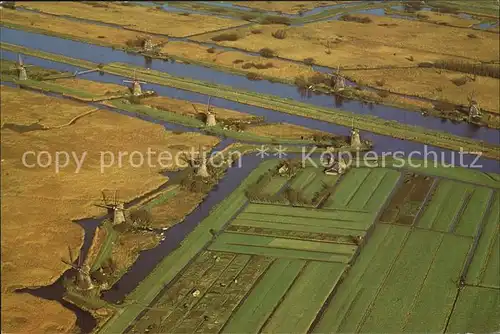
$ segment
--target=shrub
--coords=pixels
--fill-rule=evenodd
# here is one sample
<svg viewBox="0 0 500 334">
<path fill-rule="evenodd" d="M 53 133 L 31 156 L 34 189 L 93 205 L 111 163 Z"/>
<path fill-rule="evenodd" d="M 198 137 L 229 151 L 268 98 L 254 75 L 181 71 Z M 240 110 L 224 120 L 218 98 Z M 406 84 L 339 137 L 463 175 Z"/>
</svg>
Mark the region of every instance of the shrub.
<svg viewBox="0 0 500 334">
<path fill-rule="evenodd" d="M 470 33 L 466 36 L 470 38 L 477 39 L 478 37 L 478 36 L 472 33 Z"/>
<path fill-rule="evenodd" d="M 237 59 L 233 61 L 233 64 L 237 64 L 242 63 L 245 61 L 241 59 Z"/>
<path fill-rule="evenodd" d="M 130 212 L 130 219 L 131 223 L 135 226 L 149 226 L 151 225 L 153 220 L 150 211 L 149 211 L 145 209 L 135 209 Z"/>
<path fill-rule="evenodd" d="M 434 67 L 448 70 L 479 75 L 482 76 L 486 76 L 498 79 L 500 79 L 500 65 L 496 64 L 489 64 L 483 63 L 477 64 L 469 63 L 461 61 L 453 60 L 442 60 L 434 62 Z"/>
<path fill-rule="evenodd" d="M 316 85 L 319 84 L 329 84 L 330 80 L 330 78 L 326 75 L 325 74 L 316 72 L 309 80 L 309 82 Z"/>
<path fill-rule="evenodd" d="M 410 56 L 405 59 L 409 59 L 408 60 L 413 62 L 414 61 L 414 57 L 412 56 Z"/>
<path fill-rule="evenodd" d="M 253 34 L 261 34 L 262 32 L 262 30 L 258 29 L 252 29 L 251 32 Z"/>
<path fill-rule="evenodd" d="M 434 108 L 439 111 L 451 111 L 455 110 L 456 106 L 452 103 L 447 102 L 443 101 L 438 101 L 434 103 Z"/>
<path fill-rule="evenodd" d="M 266 69 L 274 67 L 273 63 L 269 62 L 264 64 L 258 63 L 260 64 L 254 64 L 254 67 L 257 69 Z"/>
<path fill-rule="evenodd" d="M 340 19 L 344 21 L 349 21 L 361 23 L 370 23 L 373 21 L 368 17 L 363 17 L 355 16 L 348 14 L 346 14 L 340 17 Z"/>
<path fill-rule="evenodd" d="M 188 12 L 184 12 L 182 13 L 178 14 L 184 16 L 188 16 L 191 14 Z"/>
<path fill-rule="evenodd" d="M 259 53 L 262 57 L 271 58 L 275 56 L 275 52 L 272 49 L 268 48 L 261 48 L 263 49 L 259 50 Z"/>
<path fill-rule="evenodd" d="M 290 18 L 282 16 L 267 16 L 262 19 L 261 24 L 279 24 L 290 25 L 291 23 L 291 22 Z"/>
<path fill-rule="evenodd" d="M 385 79 L 379 79 L 374 82 L 378 85 L 376 86 L 380 86 L 380 87 L 385 85 L 385 81 L 386 83 Z"/>
<path fill-rule="evenodd" d="M 278 30 L 272 33 L 272 36 L 277 39 L 285 39 L 287 34 L 285 30 L 281 29 Z"/>
<path fill-rule="evenodd" d="M 305 76 L 299 76 L 295 78 L 295 85 L 299 87 L 300 88 L 307 88 L 308 86 L 307 80 L 303 77 Z"/>
<path fill-rule="evenodd" d="M 378 90 L 377 92 L 377 96 L 378 95 L 383 98 L 385 98 L 389 96 L 389 92 L 388 92 L 384 90 Z"/>
<path fill-rule="evenodd" d="M 457 86 L 461 86 L 466 84 L 467 82 L 467 77 L 463 76 L 461 77 L 450 80 Z"/>
<path fill-rule="evenodd" d="M 259 74 L 251 72 L 246 75 L 247 79 L 252 80 L 262 80 L 262 78 Z"/>
<path fill-rule="evenodd" d="M 251 14 L 245 14 L 241 16 L 241 19 L 246 21 L 250 21 L 256 18 L 256 16 Z"/>
<path fill-rule="evenodd" d="M 310 57 L 308 58 L 306 58 L 302 61 L 307 65 L 313 65 L 314 63 L 314 59 Z"/>
<path fill-rule="evenodd" d="M 136 39 L 130 39 L 126 41 L 126 45 L 129 47 L 142 47 L 144 44 L 145 38 L 141 37 L 136 37 Z"/>
<path fill-rule="evenodd" d="M 210 47 L 212 48 L 208 48 L 207 51 L 209 53 L 215 53 L 216 51 L 215 47 Z"/>
<path fill-rule="evenodd" d="M 430 62 L 422 62 L 418 64 L 418 67 L 423 68 L 430 68 L 434 67 L 434 64 Z"/>
<path fill-rule="evenodd" d="M 211 38 L 213 41 L 234 41 L 238 40 L 239 36 L 235 33 L 224 33 L 219 35 L 218 35 Z"/>
<path fill-rule="evenodd" d="M 254 64 L 250 62 L 248 63 L 246 63 L 242 65 L 242 69 L 249 69 L 255 66 L 254 65 Z"/>
</svg>

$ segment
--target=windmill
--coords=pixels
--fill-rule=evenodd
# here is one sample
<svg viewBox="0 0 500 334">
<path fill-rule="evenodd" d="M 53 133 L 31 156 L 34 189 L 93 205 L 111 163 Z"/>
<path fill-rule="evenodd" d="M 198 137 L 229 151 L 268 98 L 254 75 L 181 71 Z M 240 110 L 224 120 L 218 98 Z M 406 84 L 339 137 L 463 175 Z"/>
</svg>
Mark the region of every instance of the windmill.
<svg viewBox="0 0 500 334">
<path fill-rule="evenodd" d="M 21 81 L 28 80 L 28 78 L 26 68 L 28 67 L 32 67 L 29 65 L 24 65 L 24 62 L 22 57 L 21 54 L 18 54 L 18 60 L 15 67 L 11 69 L 16 69 L 18 72 L 18 80 L 23 80 Z"/>
<path fill-rule="evenodd" d="M 143 41 L 143 46 L 142 44 L 143 51 L 148 52 L 152 52 L 156 50 L 157 48 L 162 46 L 168 42 L 162 42 L 155 44 L 153 43 L 151 38 L 148 35 Z"/>
<path fill-rule="evenodd" d="M 127 80 L 123 80 L 124 83 L 132 83 L 131 90 L 133 96 L 139 96 L 143 95 L 142 91 L 141 84 L 146 84 L 146 82 L 138 81 L 135 69 L 134 71 L 134 76 L 133 81 Z"/>
<path fill-rule="evenodd" d="M 78 265 L 74 265 L 74 260 L 72 254 L 71 249 L 68 245 L 69 257 L 69 261 L 65 261 L 64 259 L 61 259 L 64 263 L 70 266 L 77 271 L 76 280 L 76 287 L 80 290 L 89 290 L 95 287 L 94 286 L 90 274 L 90 268 L 88 264 L 84 264 L 82 250 L 80 253 L 78 260 Z"/>
<path fill-rule="evenodd" d="M 210 127 L 216 125 L 216 120 L 215 113 L 211 107 L 210 103 L 211 99 L 211 95 L 208 100 L 206 115 L 206 126 Z"/>
<path fill-rule="evenodd" d="M 352 125 L 350 133 L 351 137 L 350 138 L 350 144 L 351 148 L 359 149 L 361 146 L 361 142 L 360 137 L 359 130 L 354 127 L 354 117 L 352 120 Z"/>
<path fill-rule="evenodd" d="M 340 74 L 340 65 L 338 65 L 337 70 L 337 72 L 335 73 L 330 74 L 333 80 L 333 87 L 336 92 L 339 92 L 344 90 L 345 88 L 345 81 L 344 77 Z"/>
<path fill-rule="evenodd" d="M 473 90 L 468 96 L 469 108 L 468 113 L 469 111 L 469 120 L 480 118 L 482 115 L 481 110 L 480 112 L 480 107 L 478 103 L 475 99 L 474 97 L 475 95 L 475 91 Z"/>
<path fill-rule="evenodd" d="M 338 155 L 338 160 L 333 159 L 333 157 L 331 158 L 329 162 L 329 166 L 324 171 L 326 175 L 340 175 L 344 174 L 348 167 L 347 163 L 346 163 L 341 154 Z"/>
<path fill-rule="evenodd" d="M 207 166 L 206 164 L 207 160 L 205 152 L 201 149 L 200 145 L 199 151 L 197 155 L 197 157 L 195 152 L 187 153 L 184 152 L 182 156 L 184 160 L 190 164 L 191 166 L 196 168 L 196 174 L 197 176 L 201 176 L 203 178 L 208 178 L 210 175 L 208 171 Z"/>
<path fill-rule="evenodd" d="M 126 221 L 125 216 L 125 210 L 124 203 L 119 201 L 118 200 L 117 196 L 118 192 L 116 189 L 114 192 L 113 200 L 110 204 L 107 199 L 104 191 L 102 191 L 103 205 L 101 204 L 96 204 L 96 206 L 101 207 L 108 209 L 108 211 L 113 213 L 113 224 L 116 225 L 123 223 Z"/>
</svg>

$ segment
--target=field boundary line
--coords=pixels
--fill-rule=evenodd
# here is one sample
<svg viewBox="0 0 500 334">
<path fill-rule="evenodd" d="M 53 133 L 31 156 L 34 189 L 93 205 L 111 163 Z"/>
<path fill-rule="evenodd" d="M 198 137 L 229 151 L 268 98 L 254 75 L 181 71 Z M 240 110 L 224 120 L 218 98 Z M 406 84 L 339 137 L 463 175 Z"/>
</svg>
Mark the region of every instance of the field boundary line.
<svg viewBox="0 0 500 334">
<path fill-rule="evenodd" d="M 470 249 L 465 261 L 462 271 L 460 274 L 460 279 L 465 281 L 468 271 L 473 259 L 478 246 L 486 222 L 492 213 L 493 202 L 495 197 L 495 192 L 491 192 L 488 202 L 486 211 L 488 214 L 483 216 L 481 220 L 480 224 L 478 224 L 476 235 L 474 237 L 473 242 Z M 483 266 L 487 265 L 483 264 Z M 482 270 L 482 268 L 480 272 L 484 270 Z"/>
<path fill-rule="evenodd" d="M 304 224 L 296 223 L 276 222 L 265 221 L 252 219 L 244 219 L 245 221 L 249 221 L 263 223 L 272 223 L 281 225 L 285 226 L 289 226 L 306 227 L 304 228 L 311 227 L 326 227 L 321 225 Z M 367 230 L 359 230 L 346 227 L 330 227 L 333 228 L 356 232 L 363 232 Z M 230 224 L 233 226 L 248 226 L 243 224 L 242 225 L 238 224 L 234 225 Z M 325 233 L 329 234 L 326 232 L 321 232 L 321 233 Z M 313 232 L 315 233 L 319 233 L 320 232 Z M 307 231 L 303 231 L 301 232 L 305 232 Z"/>
<path fill-rule="evenodd" d="M 312 217 L 302 216 L 298 216 L 290 214 L 278 214 L 278 215 L 283 217 L 300 218 L 312 218 L 316 220 L 334 221 L 338 221 L 348 223 L 359 223 L 359 221 L 353 220 L 340 219 L 322 218 Z M 250 212 L 241 212 L 244 213 L 249 214 L 266 215 L 271 216 L 275 216 L 275 215 L 270 213 Z M 311 212 L 315 209 L 311 208 Z M 257 203 L 255 204 L 259 204 L 261 203 Z M 287 206 L 282 205 L 285 207 Z M 263 220 L 266 221 L 268 220 Z"/>
<path fill-rule="evenodd" d="M 382 177 L 377 183 L 376 187 L 375 188 L 366 201 L 363 206 L 363 210 L 365 208 L 370 200 L 374 195 L 377 191 L 380 186 L 380 185 L 383 181 L 387 177 L 388 173 L 386 170 L 384 174 Z M 398 179 L 399 181 L 399 178 Z M 392 194 L 392 191 L 391 192 Z"/>
<path fill-rule="evenodd" d="M 262 331 L 272 318 L 276 311 L 282 303 L 283 301 L 287 296 L 292 288 L 308 266 L 311 262 L 310 260 L 305 260 L 301 259 L 304 261 L 304 265 L 301 268 L 299 272 L 292 281 L 288 288 L 287 288 L 285 292 L 279 300 L 276 305 L 271 312 L 268 317 L 264 322 L 262 326 L 259 328 L 258 333 L 262 333 Z M 323 261 L 317 261 L 320 262 L 325 262 Z M 326 262 L 329 263 L 331 262 Z"/>
<path fill-rule="evenodd" d="M 406 234 L 406 235 L 400 247 L 396 256 L 391 264 L 388 269 L 386 274 L 377 289 L 375 295 L 372 300 L 369 304 L 360 321 L 356 327 L 356 332 L 359 332 L 361 327 L 363 326 L 369 313 L 371 312 L 373 305 L 378 297 L 379 294 L 393 270 L 396 262 L 397 262 L 402 252 L 405 247 L 408 240 L 413 231 L 414 230 L 410 227 Z"/>
<path fill-rule="evenodd" d="M 291 248 L 284 247 L 280 246 L 256 245 L 252 245 L 240 243 L 228 242 L 230 243 L 223 243 L 225 244 L 231 246 L 229 245 L 242 246 L 259 248 L 270 249 L 277 249 L 292 250 L 296 250 L 313 253 L 320 253 L 327 254 L 344 256 L 348 257 L 353 255 L 349 253 L 347 253 L 329 252 L 303 249 Z M 336 262 L 334 261 L 323 261 L 326 262 Z M 347 245 L 352 245 L 350 244 L 344 244 Z M 309 260 L 312 261 L 317 261 L 315 260 Z M 357 245 L 353 245 L 351 246 L 355 246 Z M 238 254 L 240 253 L 236 253 L 234 254 Z M 241 253 L 244 254 L 246 253 Z"/>
<path fill-rule="evenodd" d="M 356 246 L 355 244 L 343 242 L 337 242 L 329 240 L 326 240 L 306 239 L 296 237 L 286 236 L 278 236 L 267 234 L 255 234 L 247 232 L 233 231 L 225 231 L 224 233 L 236 234 L 245 235 L 257 236 L 273 237 L 279 239 L 295 240 L 300 241 L 306 241 L 322 243 L 334 244 L 345 245 L 351 245 Z"/>
<path fill-rule="evenodd" d="M 453 187 L 454 189 L 455 184 L 451 184 L 450 189 L 444 194 L 446 195 L 443 202 L 440 203 L 439 208 L 435 217 L 434 217 L 430 226 L 429 229 L 433 229 L 436 222 L 436 221 L 443 211 L 447 206 L 450 200 L 450 195 L 449 197 L 450 192 L 453 192 Z M 453 180 L 448 182 L 455 182 L 456 184 L 456 181 Z"/>
<path fill-rule="evenodd" d="M 273 265 L 276 263 L 279 258 L 275 257 L 268 257 L 272 259 L 273 259 L 262 273 L 256 280 L 252 286 L 247 292 L 236 306 L 233 311 L 228 318 L 221 328 L 220 327 L 219 333 L 223 333 L 228 324 L 234 316 L 246 301 L 251 294 L 255 288 L 259 283 L 265 276 Z M 286 260 L 290 261 L 292 260 L 288 259 Z M 288 266 L 284 269 L 288 268 Z"/>
<path fill-rule="evenodd" d="M 355 196 L 364 182 L 365 182 L 368 177 L 368 176 L 372 174 L 372 170 L 370 169 L 368 169 L 369 171 L 363 178 L 352 194 L 351 194 L 347 200 L 347 204 L 346 202 L 345 206 L 348 207 L 351 201 Z"/>
<path fill-rule="evenodd" d="M 411 226 L 416 227 L 418 227 L 418 224 L 417 224 L 423 213 L 425 211 L 424 208 L 426 208 L 427 204 L 432 196 L 435 192 L 437 185 L 439 182 L 439 178 L 435 177 L 433 177 L 433 181 L 426 194 L 426 195 L 421 203 L 420 207 L 414 218 L 412 223 Z"/>
<path fill-rule="evenodd" d="M 456 213 L 449 227 L 448 232 L 449 232 L 453 233 L 456 229 L 457 225 L 458 224 L 470 201 L 473 195 L 476 190 L 475 188 L 471 189 L 472 190 L 466 189 L 467 193 L 466 197 L 462 203 L 461 207 L 460 208 Z"/>
<path fill-rule="evenodd" d="M 441 233 L 439 244 L 431 260 L 428 268 L 423 279 L 420 284 L 420 285 L 416 294 L 415 294 L 410 306 L 409 311 L 405 317 L 403 325 L 401 329 L 402 332 L 405 332 L 405 329 L 411 316 L 417 301 L 419 297 L 426 282 L 428 276 L 433 267 L 435 261 L 443 243 L 444 239 L 444 235 L 442 234 Z"/>
<path fill-rule="evenodd" d="M 482 263 L 481 269 L 479 273 L 479 281 L 481 284 L 484 277 L 483 277 L 486 271 L 488 263 L 492 255 L 494 246 L 498 238 L 498 234 L 496 234 L 496 236 L 492 238 L 491 239 L 489 242 L 488 249 L 488 253 L 484 263 Z"/>
</svg>

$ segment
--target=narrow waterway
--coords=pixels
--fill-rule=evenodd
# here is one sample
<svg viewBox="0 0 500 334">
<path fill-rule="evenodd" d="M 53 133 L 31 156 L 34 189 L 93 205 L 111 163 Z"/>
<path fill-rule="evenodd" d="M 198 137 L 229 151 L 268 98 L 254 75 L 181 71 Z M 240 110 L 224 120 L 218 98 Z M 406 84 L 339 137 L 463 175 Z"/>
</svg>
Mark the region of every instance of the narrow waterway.
<svg viewBox="0 0 500 334">
<path fill-rule="evenodd" d="M 49 52 L 59 53 L 66 56 L 98 63 L 118 62 L 127 63 L 168 73 L 172 75 L 196 79 L 251 91 L 288 98 L 317 106 L 329 108 L 337 108 L 358 114 L 373 115 L 388 120 L 394 120 L 402 123 L 420 126 L 426 128 L 484 141 L 488 143 L 497 144 L 499 140 L 498 130 L 482 127 L 467 123 L 457 123 L 436 117 L 424 116 L 417 112 L 381 105 L 353 100 L 349 100 L 336 96 L 311 94 L 305 96 L 297 87 L 280 83 L 273 83 L 265 80 L 259 81 L 252 81 L 243 76 L 226 73 L 201 66 L 148 58 L 140 55 L 128 53 L 110 48 L 73 41 L 60 38 L 5 28 L 1 28 L 2 41 Z M 171 88 L 158 88 L 158 85 L 148 84 L 148 87 L 153 87 L 161 95 L 176 97 L 165 93 L 177 91 L 176 95 L 180 96 L 179 90 Z M 91 73 L 89 78 L 105 82 L 105 78 L 97 73 Z M 12 54 L 3 50 L 4 58 L 13 60 Z M 185 92 L 181 94 L 187 96 L 202 95 L 195 93 Z M 122 84 L 120 77 L 115 77 L 114 83 Z M 26 62 L 29 63 L 33 57 L 26 57 Z"/>
</svg>

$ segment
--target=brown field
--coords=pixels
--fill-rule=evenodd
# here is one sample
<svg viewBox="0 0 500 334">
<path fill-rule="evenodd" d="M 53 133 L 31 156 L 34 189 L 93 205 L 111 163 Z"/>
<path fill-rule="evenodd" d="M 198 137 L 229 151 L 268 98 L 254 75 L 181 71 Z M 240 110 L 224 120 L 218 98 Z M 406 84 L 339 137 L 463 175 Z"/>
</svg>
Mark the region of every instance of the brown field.
<svg viewBox="0 0 500 334">
<path fill-rule="evenodd" d="M 311 23 L 300 27 L 292 27 L 286 28 L 287 38 L 280 40 L 274 38 L 270 35 L 278 29 L 283 29 L 283 25 L 266 25 L 231 29 L 240 36 L 238 40 L 218 42 L 222 45 L 235 47 L 251 51 L 258 51 L 265 47 L 271 48 L 279 56 L 296 60 L 302 60 L 309 57 L 313 57 L 317 64 L 334 67 L 338 65 L 349 68 L 370 68 L 384 66 L 415 66 L 420 62 L 442 59 L 456 59 L 467 58 L 473 60 L 491 61 L 497 59 L 499 50 L 497 35 L 491 33 L 475 30 L 436 25 L 418 21 L 411 21 L 371 15 L 362 15 L 370 18 L 374 22 L 366 24 L 346 21 L 335 21 Z M 192 38 L 201 41 L 209 41 L 218 33 L 210 33 Z M 263 32 L 259 34 L 250 33 L 255 29 L 259 29 Z M 468 38 L 468 33 L 474 33 L 478 38 Z M 380 26 L 380 24 L 397 24 L 397 26 Z M 413 56 L 413 61 L 408 60 L 409 56 Z M 329 48 L 331 53 L 327 54 Z"/>
<path fill-rule="evenodd" d="M 189 116 L 196 117 L 200 113 L 205 113 L 207 108 L 207 104 L 197 103 L 193 103 L 189 101 L 175 99 L 163 96 L 158 96 L 154 97 L 146 98 L 141 101 L 141 104 L 156 108 L 161 110 L 165 110 Z M 255 118 L 255 116 L 248 114 L 232 110 L 212 106 L 212 110 L 216 113 L 218 119 L 225 120 L 249 120 Z"/>
<path fill-rule="evenodd" d="M 103 83 L 95 81 L 88 80 L 76 78 L 67 78 L 63 79 L 58 79 L 50 81 L 55 83 L 72 89 L 84 91 L 88 93 L 96 95 L 96 96 L 105 95 L 117 94 L 117 95 L 129 93 L 128 87 L 121 85 L 109 83 Z"/>
<path fill-rule="evenodd" d="M 53 16 L 34 13 L 8 10 L 2 10 L 2 22 L 25 26 L 29 28 L 46 30 L 58 34 L 70 37 L 74 39 L 78 39 L 88 41 L 92 43 L 103 45 L 119 45 L 125 47 L 128 40 L 134 40 L 143 34 L 137 32 L 111 27 L 79 22 Z M 167 42 L 167 38 L 152 37 L 153 43 Z"/>
<path fill-rule="evenodd" d="M 105 4 L 107 8 L 97 7 L 79 2 L 69 2 L 65 3 L 57 2 L 22 2 L 21 6 L 42 11 L 47 13 L 59 15 L 69 15 L 74 17 L 97 20 L 103 22 L 121 25 L 126 27 L 144 32 L 163 34 L 176 37 L 182 37 L 193 34 L 207 32 L 231 27 L 244 24 L 245 21 L 222 18 L 214 16 L 205 16 L 196 14 L 184 15 L 167 12 L 163 10 L 145 6 L 137 5 L 126 6 L 111 2 L 103 2 L 100 4 Z"/>
<path fill-rule="evenodd" d="M 467 96 L 474 90 L 477 99 L 482 108 L 489 111 L 498 113 L 500 106 L 498 95 L 500 81 L 494 78 L 477 76 L 475 81 L 468 81 L 465 85 L 458 86 L 451 81 L 455 79 L 467 76 L 463 73 L 450 71 L 425 68 L 413 68 L 409 69 L 392 69 L 349 71 L 345 71 L 346 75 L 353 79 L 359 83 L 384 89 L 394 92 L 418 96 L 438 100 L 445 100 L 457 104 L 468 104 Z M 382 87 L 378 86 L 376 82 L 381 82 L 385 81 Z"/>
<path fill-rule="evenodd" d="M 250 73 L 255 73 L 280 79 L 286 81 L 293 81 L 296 76 L 303 75 L 307 78 L 315 73 L 309 65 L 300 64 L 278 59 L 271 59 L 263 57 L 248 55 L 242 52 L 234 51 L 227 51 L 219 50 L 213 53 L 207 52 L 207 47 L 193 43 L 185 42 L 179 42 L 175 41 L 167 44 L 162 48 L 162 52 L 169 55 L 187 58 L 198 61 L 205 62 L 209 65 L 223 66 L 229 69 L 234 69 Z M 248 63 L 259 64 L 273 63 L 273 67 L 260 69 L 253 67 L 247 70 L 243 66 Z"/>
<path fill-rule="evenodd" d="M 14 294 L 13 290 L 25 287 L 34 287 L 52 284 L 69 267 L 58 259 L 68 256 L 67 246 L 71 246 L 75 255 L 82 244 L 83 230 L 71 220 L 102 214 L 103 210 L 93 205 L 100 201 L 100 192 L 104 189 L 120 189 L 120 200 L 128 201 L 159 186 L 167 180 L 159 172 L 161 168 L 133 168 L 127 162 L 120 168 L 116 167 L 100 172 L 100 151 L 136 151 L 145 152 L 148 146 L 154 151 L 168 150 L 175 155 L 176 149 L 166 147 L 177 142 L 187 146 L 216 145 L 218 138 L 192 133 L 175 134 L 166 131 L 161 126 L 107 111 L 97 111 L 80 119 L 72 125 L 54 130 L 19 133 L 9 129 L 2 129 L 2 293 L 2 327 L 5 332 L 65 332 L 75 323 L 74 315 L 57 303 L 39 299 L 22 294 Z M 38 121 L 45 126 L 64 124 L 72 118 L 91 108 L 82 104 L 13 88 L 2 86 L 2 124 L 11 123 L 28 125 Z M 80 157 L 86 150 L 87 156 L 79 173 L 75 173 L 76 165 L 73 161 L 57 175 L 54 168 L 25 168 L 20 160 L 25 151 L 49 151 L 53 157 L 56 151 L 74 152 Z"/>
<path fill-rule="evenodd" d="M 182 189 L 179 188 L 175 196 L 164 203 L 153 207 L 151 210 L 155 222 L 154 227 L 169 227 L 183 220 L 185 216 L 195 209 L 205 196 L 205 193 L 197 193 Z"/>
<path fill-rule="evenodd" d="M 339 1 L 238 1 L 233 3 L 237 5 L 267 11 L 277 11 L 288 14 L 296 14 L 301 11 L 305 11 L 313 9 L 319 7 L 334 5 L 341 2 Z M 349 1 L 341 1 L 344 2 L 351 2 Z"/>
<path fill-rule="evenodd" d="M 297 139 L 302 137 L 305 139 L 309 139 L 316 135 L 322 135 L 326 136 L 330 134 L 325 132 L 313 130 L 300 126 L 284 123 L 279 124 L 268 124 L 252 126 L 245 130 L 247 132 L 262 136 L 270 136 L 278 138 L 287 139 Z"/>
</svg>

